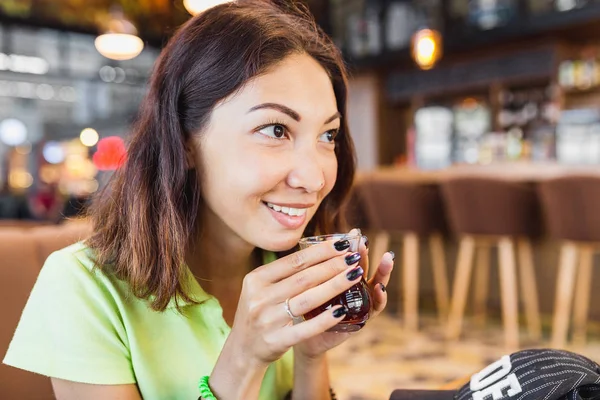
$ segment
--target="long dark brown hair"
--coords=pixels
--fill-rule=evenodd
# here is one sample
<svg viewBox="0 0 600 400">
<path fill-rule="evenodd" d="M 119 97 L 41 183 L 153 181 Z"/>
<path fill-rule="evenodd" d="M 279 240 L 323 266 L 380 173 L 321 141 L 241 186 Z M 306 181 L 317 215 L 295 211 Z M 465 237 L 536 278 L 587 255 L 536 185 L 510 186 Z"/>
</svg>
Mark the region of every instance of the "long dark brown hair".
<svg viewBox="0 0 600 400">
<path fill-rule="evenodd" d="M 98 195 L 92 208 L 94 233 L 87 243 L 95 251 L 97 267 L 128 282 L 135 296 L 150 300 L 152 309 L 163 311 L 172 299 L 194 302 L 185 285 L 185 256 L 195 241 L 202 225 L 200 217 L 203 204 L 201 193 L 201 170 L 188 168 L 186 161 L 186 145 L 192 135 L 201 133 L 217 103 L 239 90 L 250 79 L 264 73 L 292 53 L 307 53 L 320 63 L 331 79 L 342 123 L 335 150 L 338 161 L 337 180 L 333 190 L 323 201 L 304 234 L 334 232 L 344 228 L 341 209 L 353 181 L 355 166 L 354 149 L 346 124 L 347 79 L 345 67 L 339 52 L 332 42 L 317 26 L 308 11 L 292 2 L 240 1 L 214 7 L 191 19 L 177 31 L 162 52 L 155 65 L 148 91 L 133 129 L 126 162 L 113 176 L 106 188 Z"/>
</svg>

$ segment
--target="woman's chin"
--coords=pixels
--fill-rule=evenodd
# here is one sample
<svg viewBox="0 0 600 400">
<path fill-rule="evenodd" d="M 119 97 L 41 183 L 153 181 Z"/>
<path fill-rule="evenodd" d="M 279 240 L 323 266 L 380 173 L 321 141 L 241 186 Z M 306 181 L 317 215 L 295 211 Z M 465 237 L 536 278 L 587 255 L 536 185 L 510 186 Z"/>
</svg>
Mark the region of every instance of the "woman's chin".
<svg viewBox="0 0 600 400">
<path fill-rule="evenodd" d="M 264 250 L 275 252 L 284 252 L 292 249 L 297 246 L 298 242 L 301 237 L 294 237 L 292 238 L 282 238 L 279 240 L 268 241 L 264 241 L 258 246 Z"/>
</svg>

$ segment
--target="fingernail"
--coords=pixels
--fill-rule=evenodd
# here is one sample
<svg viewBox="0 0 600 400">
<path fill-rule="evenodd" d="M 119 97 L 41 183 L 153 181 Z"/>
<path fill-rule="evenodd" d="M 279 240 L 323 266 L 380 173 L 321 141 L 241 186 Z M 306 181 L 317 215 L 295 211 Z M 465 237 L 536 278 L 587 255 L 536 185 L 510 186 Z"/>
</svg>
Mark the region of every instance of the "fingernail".
<svg viewBox="0 0 600 400">
<path fill-rule="evenodd" d="M 385 294 L 386 290 L 386 286 L 382 283 L 379 283 L 380 286 L 383 293 L 384 292 Z"/>
<path fill-rule="evenodd" d="M 353 281 L 364 274 L 364 271 L 362 267 L 358 266 L 347 273 L 346 276 L 349 281 Z"/>
<path fill-rule="evenodd" d="M 334 318 L 339 318 L 347 314 L 348 311 L 347 310 L 344 306 L 333 311 L 333 314 Z"/>
<path fill-rule="evenodd" d="M 345 261 L 348 266 L 352 265 L 358 262 L 361 258 L 360 254 L 358 253 L 354 253 L 345 257 Z"/>
<path fill-rule="evenodd" d="M 369 245 L 369 241 L 367 237 L 363 235 L 365 247 L 368 249 Z"/>
<path fill-rule="evenodd" d="M 394 252 L 390 250 L 388 253 L 392 256 L 392 260 L 394 261 L 395 259 L 395 254 Z"/>
<path fill-rule="evenodd" d="M 341 251 L 346 250 L 350 247 L 350 243 L 349 240 L 345 239 L 343 239 L 334 243 L 334 247 L 337 251 Z"/>
</svg>

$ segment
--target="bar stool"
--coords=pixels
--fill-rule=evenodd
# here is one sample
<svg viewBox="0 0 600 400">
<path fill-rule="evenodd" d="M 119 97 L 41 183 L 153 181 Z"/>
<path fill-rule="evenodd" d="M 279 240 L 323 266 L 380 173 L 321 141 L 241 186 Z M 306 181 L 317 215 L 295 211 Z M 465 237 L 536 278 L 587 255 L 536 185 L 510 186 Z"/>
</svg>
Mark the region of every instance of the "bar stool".
<svg viewBox="0 0 600 400">
<path fill-rule="evenodd" d="M 565 176 L 541 182 L 538 187 L 549 232 L 551 236 L 561 242 L 561 253 L 559 261 L 551 344 L 555 348 L 562 348 L 566 345 L 571 311 L 573 311 L 573 342 L 577 345 L 584 345 L 586 341 L 586 334 L 592 277 L 593 256 L 600 251 L 600 213 L 597 208 L 600 203 L 600 176 Z M 573 310 L 570 309 L 575 296 Z"/>
<path fill-rule="evenodd" d="M 446 229 L 445 219 L 442 201 L 438 185 L 415 182 L 396 181 L 391 178 L 371 178 L 366 180 L 358 187 L 366 208 L 370 228 L 376 231 L 374 244 L 371 248 L 371 253 L 377 260 L 389 248 L 390 234 L 399 233 L 403 238 L 402 265 L 402 274 L 398 274 L 398 289 L 402 288 L 403 296 L 398 296 L 398 314 L 403 308 L 405 328 L 414 331 L 418 330 L 419 249 L 421 237 L 427 237 L 431 254 L 436 303 L 440 320 L 445 322 L 449 300 L 447 275 L 442 234 Z"/>
<path fill-rule="evenodd" d="M 515 244 L 517 248 L 521 286 L 529 333 L 535 340 L 541 336 L 541 326 L 530 238 L 539 233 L 539 210 L 535 189 L 528 184 L 484 177 L 455 176 L 443 181 L 442 190 L 450 223 L 455 233 L 460 239 L 447 331 L 448 339 L 456 339 L 460 337 L 473 264 L 473 259 L 477 249 L 477 260 L 475 296 L 475 313 L 480 322 L 484 320 L 489 286 L 489 248 L 497 245 L 499 258 L 500 290 L 506 347 L 510 349 L 518 348 L 519 342 L 518 317 L 518 305 Z"/>
</svg>

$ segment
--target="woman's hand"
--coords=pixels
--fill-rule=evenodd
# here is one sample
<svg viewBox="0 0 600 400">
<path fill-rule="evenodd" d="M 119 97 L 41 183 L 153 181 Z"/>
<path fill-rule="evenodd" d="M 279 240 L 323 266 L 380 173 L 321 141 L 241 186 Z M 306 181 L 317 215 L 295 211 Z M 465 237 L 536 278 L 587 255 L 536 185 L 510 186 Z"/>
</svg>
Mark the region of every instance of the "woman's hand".
<svg viewBox="0 0 600 400">
<path fill-rule="evenodd" d="M 368 282 L 369 289 L 372 296 L 373 306 L 369 320 L 371 320 L 383 311 L 387 303 L 387 293 L 385 289 L 389 281 L 394 262 L 394 254 L 391 252 L 386 252 L 382 258 L 373 276 Z M 308 340 L 303 342 L 295 347 L 295 356 L 304 357 L 310 359 L 317 358 L 332 348 L 336 347 L 347 339 L 352 333 L 335 333 L 325 332 L 320 335 L 313 337 Z M 364 271 L 364 276 L 368 276 L 369 267 L 368 254 L 368 248 L 366 244 L 366 238 L 364 235 L 361 241 L 359 252 L 361 256 L 360 264 Z M 350 234 L 355 233 L 351 230 Z"/>
<path fill-rule="evenodd" d="M 286 299 L 293 315 L 300 316 L 312 310 L 358 283 L 361 278 L 350 275 L 353 279 L 346 277 L 350 271 L 361 268 L 358 264 L 360 259 L 359 254 L 347 252 L 350 244 L 346 239 L 335 243 L 327 242 L 304 249 L 256 269 L 245 277 L 232 329 L 211 376 L 210 385 L 217 398 L 253 398 L 251 393 L 258 390 L 265 370 L 270 363 L 278 359 L 292 347 L 321 334 L 341 321 L 347 311 L 341 306 L 332 308 L 311 319 L 295 325 L 286 308 Z M 246 397 L 241 392 L 246 390 Z"/>
</svg>

